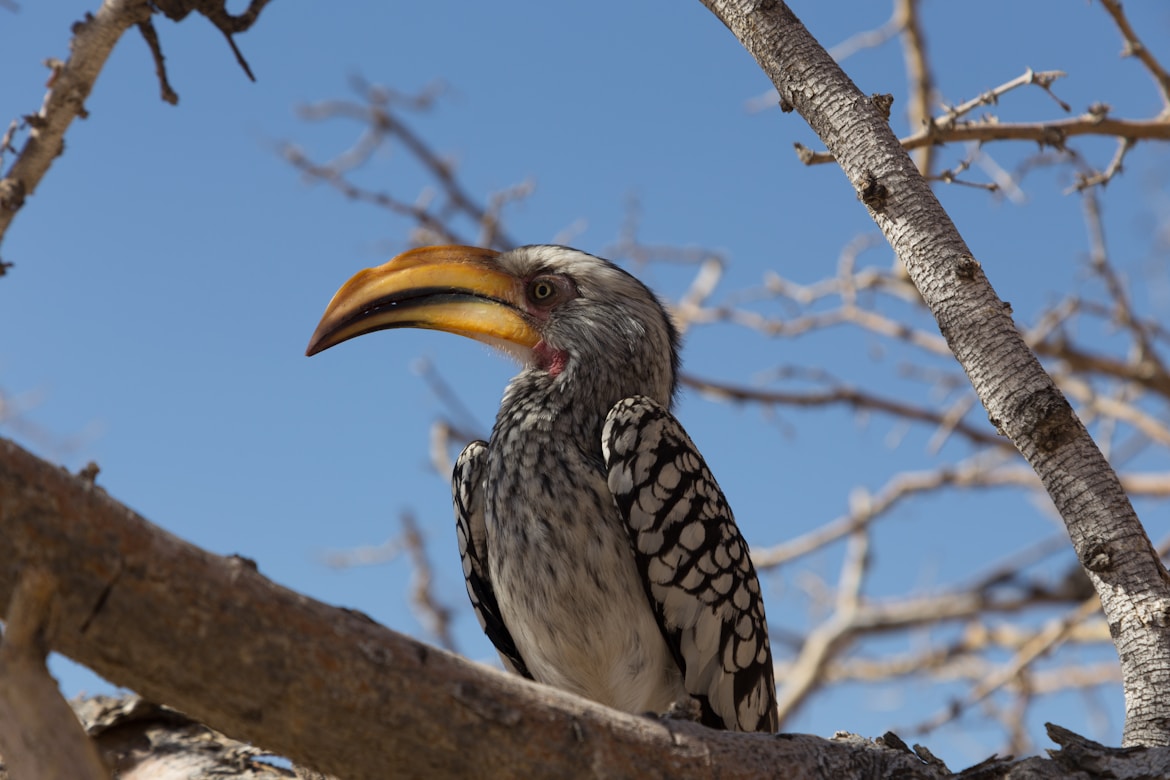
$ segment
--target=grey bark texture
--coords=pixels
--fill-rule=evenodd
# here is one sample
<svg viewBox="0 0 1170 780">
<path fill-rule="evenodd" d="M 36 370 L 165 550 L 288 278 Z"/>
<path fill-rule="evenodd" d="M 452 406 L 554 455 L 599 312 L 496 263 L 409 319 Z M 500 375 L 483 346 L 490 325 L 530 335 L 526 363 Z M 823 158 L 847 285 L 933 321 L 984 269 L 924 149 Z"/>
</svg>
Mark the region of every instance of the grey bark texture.
<svg viewBox="0 0 1170 780">
<path fill-rule="evenodd" d="M 1170 580 L 1116 475 L 1058 388 L 1023 340 L 1012 319 L 1009 305 L 1000 299 L 950 219 L 888 125 L 888 102 L 864 96 L 782 1 L 704 0 L 761 66 L 779 92 L 782 107 L 799 112 L 832 153 L 901 261 L 936 319 L 941 332 L 987 410 L 992 424 L 1012 441 L 1039 476 L 1065 523 L 1075 550 L 1099 594 L 1120 657 L 1126 704 L 1125 745 L 1170 745 Z"/>
</svg>

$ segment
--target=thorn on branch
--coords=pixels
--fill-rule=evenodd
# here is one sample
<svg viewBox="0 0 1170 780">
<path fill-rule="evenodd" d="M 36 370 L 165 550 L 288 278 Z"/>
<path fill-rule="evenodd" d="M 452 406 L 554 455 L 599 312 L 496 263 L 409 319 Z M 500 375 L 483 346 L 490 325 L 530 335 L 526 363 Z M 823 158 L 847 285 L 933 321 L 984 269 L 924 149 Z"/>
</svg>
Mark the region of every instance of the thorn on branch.
<svg viewBox="0 0 1170 780">
<path fill-rule="evenodd" d="M 197 0 L 196 5 L 199 11 L 223 33 L 239 64 L 251 81 L 256 81 L 250 67 L 235 43 L 233 35 L 247 31 L 251 27 L 270 0 L 252 0 L 245 11 L 234 16 L 226 11 L 226 0 Z"/>
<path fill-rule="evenodd" d="M 1042 89 L 1067 113 L 1071 113 L 1071 108 L 1069 104 L 1057 97 L 1051 88 L 1051 85 L 1056 79 L 1065 75 L 1062 71 L 1052 71 L 1036 73 L 1029 68 L 1026 74 L 1030 77 L 1028 83 L 1036 85 Z"/>
<path fill-rule="evenodd" d="M 247 76 L 252 82 L 257 81 L 249 65 L 234 41 L 233 34 L 220 28 L 232 51 L 238 63 L 244 71 Z"/>
</svg>

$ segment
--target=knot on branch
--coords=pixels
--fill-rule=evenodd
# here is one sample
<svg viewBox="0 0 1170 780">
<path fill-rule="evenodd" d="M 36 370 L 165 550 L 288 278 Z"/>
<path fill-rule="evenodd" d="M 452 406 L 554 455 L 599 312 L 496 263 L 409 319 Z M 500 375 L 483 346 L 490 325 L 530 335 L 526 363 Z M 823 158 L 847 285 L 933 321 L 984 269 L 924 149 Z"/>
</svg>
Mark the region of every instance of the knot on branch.
<svg viewBox="0 0 1170 780">
<path fill-rule="evenodd" d="M 1054 387 L 1047 387 L 1026 397 L 1011 411 L 1008 422 L 1016 436 L 1031 440 L 1042 453 L 1051 453 L 1076 437 L 1079 423 L 1069 403 L 1060 390 Z"/>
<path fill-rule="evenodd" d="M 855 183 L 859 199 L 875 213 L 884 212 L 889 195 L 889 191 L 873 171 L 866 171 L 863 177 Z"/>
<path fill-rule="evenodd" d="M 955 279 L 962 281 L 971 281 L 976 278 L 981 268 L 980 263 L 972 256 L 968 254 L 961 254 L 956 260 L 952 269 Z"/>
<path fill-rule="evenodd" d="M 1113 569 L 1113 557 L 1106 542 L 1099 539 L 1087 541 L 1080 551 L 1079 559 L 1085 570 L 1100 574 Z"/>
</svg>

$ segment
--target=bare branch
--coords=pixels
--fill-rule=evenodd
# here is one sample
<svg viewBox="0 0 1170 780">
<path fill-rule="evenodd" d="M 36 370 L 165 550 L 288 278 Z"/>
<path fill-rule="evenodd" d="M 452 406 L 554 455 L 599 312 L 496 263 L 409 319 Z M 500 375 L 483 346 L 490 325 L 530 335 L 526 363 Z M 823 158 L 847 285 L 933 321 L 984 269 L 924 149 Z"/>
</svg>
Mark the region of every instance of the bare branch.
<svg viewBox="0 0 1170 780">
<path fill-rule="evenodd" d="M 943 116 L 934 120 L 935 130 L 942 132 L 952 129 L 959 125 L 959 120 L 976 109 L 984 106 L 997 105 L 1001 97 L 1009 92 L 1024 86 L 1038 86 L 1050 95 L 1066 113 L 1071 110 L 1067 104 L 1055 97 L 1051 90 L 1051 83 L 1068 75 L 1059 70 L 1036 72 L 1029 68 L 1020 76 L 975 97 L 957 106 L 947 108 Z"/>
<path fill-rule="evenodd" d="M 1114 156 L 1104 170 L 1097 172 L 1078 174 L 1077 183 L 1073 186 L 1072 191 L 1079 191 L 1106 184 L 1123 171 L 1123 162 L 1126 155 L 1137 143 L 1135 139 L 1126 137 L 1118 139 L 1118 145 Z"/>
<path fill-rule="evenodd" d="M 915 733 L 928 733 L 960 716 L 966 709 L 980 702 L 992 693 L 1017 678 L 1032 661 L 1051 650 L 1055 645 L 1065 640 L 1070 630 L 1090 616 L 1098 613 L 1102 605 L 1095 595 L 1063 618 L 1053 621 L 1023 645 L 1010 661 L 997 672 L 983 680 L 961 701 L 912 728 Z"/>
<path fill-rule="evenodd" d="M 55 159 L 64 152 L 64 136 L 74 118 L 88 116 L 85 103 L 113 47 L 125 32 L 133 26 L 139 29 L 152 53 L 164 102 L 177 104 L 178 96 L 168 82 L 162 51 L 151 18 L 156 9 L 177 21 L 194 11 L 204 15 L 224 33 L 239 62 L 251 79 L 252 74 L 231 36 L 250 27 L 270 0 L 252 0 L 244 12 L 234 16 L 226 12 L 226 0 L 105 0 L 94 16 L 87 13 L 84 20 L 73 24 L 69 58 L 64 62 L 54 59 L 46 62 L 50 69 L 49 90 L 39 111 L 23 117 L 29 132 L 22 149 L 11 167 L 0 181 L 0 243 L 16 213 L 35 191 Z M 11 127 L 0 145 L 0 153 L 11 145 Z M 0 276 L 11 265 L 0 260 Z"/>
<path fill-rule="evenodd" d="M 453 610 L 436 597 L 433 588 L 434 580 L 433 571 L 424 538 L 413 515 L 407 512 L 402 514 L 401 521 L 403 528 L 403 545 L 410 555 L 412 566 L 412 583 L 411 594 L 416 613 L 425 625 L 426 629 L 437 641 L 440 647 L 453 652 L 457 652 L 457 648 L 451 632 L 451 621 Z"/>
<path fill-rule="evenodd" d="M 355 780 L 384 777 L 388 765 L 404 776 L 709 777 L 713 765 L 727 779 L 764 777 L 781 765 L 845 778 L 900 772 L 918 778 L 919 759 L 863 741 L 722 732 L 679 720 L 658 720 L 616 712 L 575 696 L 473 663 L 391 632 L 354 613 L 332 608 L 281 588 L 259 575 L 247 561 L 208 554 L 154 527 L 95 488 L 0 439 L 0 603 L 9 600 L 23 572 L 40 566 L 60 578 L 59 616 L 51 645 L 113 681 L 169 704 L 227 734 L 258 744 L 310 767 Z"/>
<path fill-rule="evenodd" d="M 1170 73 L 1162 66 L 1136 34 L 1124 12 L 1120 0 L 1101 0 L 1102 5 L 1116 24 L 1125 42 L 1125 47 L 1121 55 L 1137 57 L 1153 77 L 1161 93 L 1163 104 L 1163 114 L 1170 112 Z"/>
<path fill-rule="evenodd" d="M 160 84 L 161 98 L 166 102 L 172 105 L 177 105 L 179 101 L 179 96 L 173 89 L 169 82 L 165 65 L 165 58 L 163 54 L 157 32 L 150 18 L 138 24 L 138 28 L 149 48 L 155 63 L 156 75 Z"/>
<path fill-rule="evenodd" d="M 852 504 L 848 513 L 832 520 L 799 537 L 771 547 L 753 550 L 753 559 L 758 569 L 763 570 L 783 565 L 837 540 L 870 523 L 910 496 L 935 491 L 945 487 L 965 487 L 999 485 L 1034 486 L 1036 482 L 1035 475 L 1023 468 L 1009 469 L 993 468 L 980 457 L 955 467 L 895 475 L 879 492 L 868 496 L 866 502 Z"/>
<path fill-rule="evenodd" d="M 483 245 L 505 250 L 517 245 L 502 227 L 501 212 L 508 205 L 529 196 L 534 189 L 534 183 L 527 181 L 489 197 L 486 204 L 477 201 L 458 178 L 453 165 L 442 157 L 420 136 L 412 130 L 398 112 L 398 108 L 426 110 L 432 107 L 442 87 L 433 85 L 416 96 L 406 97 L 395 91 L 354 78 L 351 83 L 364 102 L 332 100 L 302 107 L 299 112 L 306 120 L 355 119 L 365 126 L 352 147 L 329 163 L 315 163 L 301 150 L 288 143 L 281 147 L 282 156 L 309 178 L 327 183 L 349 198 L 383 207 L 416 223 L 414 243 L 472 243 L 454 225 L 461 220 L 469 222 Z M 442 198 L 436 199 L 434 190 L 425 190 L 411 203 L 386 191 L 375 191 L 356 185 L 347 178 L 349 170 L 368 161 L 376 150 L 390 143 L 400 144 L 434 181 Z"/>
<path fill-rule="evenodd" d="M 766 405 L 806 407 L 845 405 L 854 409 L 887 413 L 907 420 L 930 423 L 948 431 L 956 432 L 975 443 L 1010 449 L 1010 442 L 990 431 L 981 430 L 957 419 L 952 415 L 893 399 L 885 398 L 846 386 L 838 386 L 821 392 L 789 392 L 760 390 L 685 374 L 681 378 L 681 383 L 713 399 L 740 402 L 749 401 Z"/>
<path fill-rule="evenodd" d="M 1063 120 L 1029 123 L 1008 123 L 993 119 L 960 123 L 944 128 L 929 128 L 899 139 L 903 148 L 909 151 L 932 145 L 959 142 L 1031 141 L 1043 147 L 1064 149 L 1067 140 L 1079 136 L 1103 136 L 1141 140 L 1170 140 L 1170 119 L 1161 117 L 1150 119 L 1115 119 L 1093 110 L 1080 116 Z M 835 160 L 830 153 L 814 151 L 795 143 L 800 160 L 808 165 L 828 163 Z"/>
<path fill-rule="evenodd" d="M 123 33 L 130 28 L 148 21 L 151 13 L 150 4 L 144 0 L 105 0 L 97 13 L 74 25 L 70 57 L 66 62 L 54 64 L 49 88 L 40 111 L 26 118 L 29 134 L 19 155 L 0 183 L 0 242 L 16 213 L 34 192 L 53 161 L 62 153 L 64 134 L 75 117 L 86 115 L 85 102 L 108 56 Z M 0 275 L 7 266 L 0 261 Z"/>
</svg>

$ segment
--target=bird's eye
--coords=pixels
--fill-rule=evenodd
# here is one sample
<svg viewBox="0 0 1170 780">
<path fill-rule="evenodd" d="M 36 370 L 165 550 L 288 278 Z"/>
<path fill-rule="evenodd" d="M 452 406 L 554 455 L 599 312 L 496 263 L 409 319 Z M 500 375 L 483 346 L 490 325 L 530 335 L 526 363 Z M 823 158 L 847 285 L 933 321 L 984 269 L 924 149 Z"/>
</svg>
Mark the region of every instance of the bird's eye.
<svg viewBox="0 0 1170 780">
<path fill-rule="evenodd" d="M 545 278 L 537 278 L 530 282 L 528 288 L 528 294 L 530 299 L 536 303 L 548 303 L 557 295 L 557 287 L 552 280 Z"/>
</svg>

